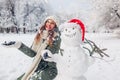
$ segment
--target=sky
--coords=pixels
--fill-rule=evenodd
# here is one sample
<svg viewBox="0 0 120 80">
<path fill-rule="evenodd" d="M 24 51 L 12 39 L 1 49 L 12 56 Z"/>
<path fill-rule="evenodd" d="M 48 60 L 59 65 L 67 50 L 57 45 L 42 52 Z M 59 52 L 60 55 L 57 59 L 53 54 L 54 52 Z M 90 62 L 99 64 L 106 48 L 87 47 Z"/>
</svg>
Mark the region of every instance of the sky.
<svg viewBox="0 0 120 80">
<path fill-rule="evenodd" d="M 89 0 L 48 0 L 48 1 L 52 7 L 55 12 L 62 12 L 63 11 L 69 13 L 77 12 L 81 11 L 82 12 L 86 11 L 91 10 L 92 6 Z"/>
<path fill-rule="evenodd" d="M 93 21 L 91 21 L 93 10 L 92 11 L 93 7 L 92 1 L 88 0 L 48 0 L 48 2 L 51 6 L 54 12 L 57 13 L 55 12 L 67 14 L 70 15 L 68 14 L 73 14 L 77 16 L 76 12 L 77 14 L 78 12 L 80 16 L 81 14 L 80 18 L 81 16 L 81 20 L 82 18 L 85 24 L 91 24 L 95 22 Z"/>
</svg>

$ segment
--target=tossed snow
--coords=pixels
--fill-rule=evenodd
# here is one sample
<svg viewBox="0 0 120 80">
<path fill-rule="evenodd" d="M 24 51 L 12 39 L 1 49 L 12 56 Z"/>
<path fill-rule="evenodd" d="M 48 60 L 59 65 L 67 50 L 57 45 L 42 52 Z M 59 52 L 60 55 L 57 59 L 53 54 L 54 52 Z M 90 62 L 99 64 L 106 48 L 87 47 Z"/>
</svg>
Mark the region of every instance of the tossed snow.
<svg viewBox="0 0 120 80">
<path fill-rule="evenodd" d="M 89 33 L 87 35 L 86 33 L 86 38 L 87 38 L 94 41 L 100 48 L 106 48 L 108 49 L 104 52 L 110 55 L 110 57 L 109 58 L 105 57 L 103 59 L 95 58 L 95 63 L 91 66 L 90 66 L 88 71 L 87 71 L 85 75 L 87 78 L 87 80 L 120 80 L 119 73 L 120 75 L 120 43 L 120 39 L 116 37 L 118 36 L 114 34 L 95 33 L 97 34 Z M 6 48 L 0 45 L 0 80 L 16 80 L 16 78 L 25 72 L 29 67 L 29 66 L 32 62 L 33 58 L 31 58 L 25 55 L 25 54 L 14 48 Z M 35 34 L 0 34 L 0 44 L 1 44 L 5 41 L 21 41 L 30 47 L 34 38 Z"/>
</svg>

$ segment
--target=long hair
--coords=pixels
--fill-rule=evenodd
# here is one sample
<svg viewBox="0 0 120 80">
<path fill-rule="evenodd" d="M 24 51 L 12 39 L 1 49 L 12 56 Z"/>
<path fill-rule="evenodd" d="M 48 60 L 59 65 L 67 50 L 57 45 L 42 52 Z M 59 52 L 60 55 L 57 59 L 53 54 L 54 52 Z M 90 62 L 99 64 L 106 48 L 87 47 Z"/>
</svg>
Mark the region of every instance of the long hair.
<svg viewBox="0 0 120 80">
<path fill-rule="evenodd" d="M 48 31 L 49 36 L 48 45 L 52 46 L 54 35 L 56 31 L 57 25 L 55 23 L 55 27 L 51 30 Z M 42 25 L 40 29 L 39 27 L 40 31 L 41 32 L 37 32 L 37 33 L 34 40 L 35 40 L 35 44 L 39 43 L 40 40 L 43 32 L 45 29 L 45 25 L 47 21 L 46 21 L 43 26 Z"/>
</svg>

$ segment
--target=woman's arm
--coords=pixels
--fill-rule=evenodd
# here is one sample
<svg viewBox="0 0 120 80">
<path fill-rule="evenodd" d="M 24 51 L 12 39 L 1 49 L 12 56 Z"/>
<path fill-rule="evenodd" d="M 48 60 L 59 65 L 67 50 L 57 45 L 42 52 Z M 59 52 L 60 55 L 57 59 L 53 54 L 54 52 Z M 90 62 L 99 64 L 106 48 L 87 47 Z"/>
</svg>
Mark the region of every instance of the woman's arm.
<svg viewBox="0 0 120 80">
<path fill-rule="evenodd" d="M 36 54 L 36 52 L 34 51 L 23 43 L 22 43 L 20 47 L 18 49 L 24 53 L 28 56 L 30 57 L 34 57 Z"/>
<path fill-rule="evenodd" d="M 17 48 L 18 49 L 27 55 L 31 57 L 34 57 L 36 54 L 37 53 L 30 48 L 21 42 L 19 41 L 13 41 L 7 42 L 5 41 L 2 45 L 7 48 Z"/>
</svg>

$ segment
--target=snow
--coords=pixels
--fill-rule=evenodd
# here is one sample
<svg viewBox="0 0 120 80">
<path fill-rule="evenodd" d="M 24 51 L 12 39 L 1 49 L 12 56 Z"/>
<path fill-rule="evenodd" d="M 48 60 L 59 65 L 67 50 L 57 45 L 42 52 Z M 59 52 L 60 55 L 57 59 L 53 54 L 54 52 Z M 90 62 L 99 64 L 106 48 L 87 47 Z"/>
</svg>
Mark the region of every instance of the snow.
<svg viewBox="0 0 120 80">
<path fill-rule="evenodd" d="M 103 59 L 95 58 L 95 63 L 91 66 L 90 66 L 88 70 L 85 74 L 85 75 L 87 78 L 87 80 L 120 80 L 119 73 L 120 75 L 120 55 L 120 51 L 119 46 L 120 48 L 119 42 L 120 44 L 120 40 L 117 36 L 117 35 L 109 33 L 87 33 L 86 36 L 86 38 L 92 40 L 101 48 L 106 48 L 108 49 L 104 52 L 111 56 L 109 58 L 105 57 Z M 0 76 L 0 80 L 14 80 L 19 76 L 24 73 L 28 69 L 30 64 L 31 64 L 33 60 L 34 59 L 27 56 L 18 50 L 14 48 L 6 48 L 0 45 Z M 1 44 L 5 41 L 21 41 L 26 44 L 26 45 L 31 46 L 32 42 L 34 38 L 35 34 L 0 34 L 0 44 Z"/>
<path fill-rule="evenodd" d="M 105 51 L 109 56 L 110 54 L 110 57 L 109 58 L 105 57 L 104 56 L 104 60 L 98 59 L 96 59 L 95 64 L 91 66 L 86 74 L 86 75 L 88 79 L 89 80 L 120 80 L 119 73 L 120 75 L 120 62 L 119 64 L 120 58 L 120 51 L 119 46 L 120 48 L 119 42 L 120 44 L 120 39 L 116 37 L 118 36 L 114 34 L 103 34 L 99 33 L 97 34 L 89 34 L 86 36 L 90 37 L 88 38 L 94 41 L 99 45 L 99 47 L 103 48 L 107 48 L 109 50 Z"/>
<path fill-rule="evenodd" d="M 0 75 L 1 73 L 0 78 L 0 80 L 14 80 L 19 76 L 25 72 L 28 68 L 32 61 L 32 58 L 29 57 L 25 55 L 21 52 L 18 50 L 14 48 L 7 48 L 0 45 L 0 52 L 1 50 L 0 55 L 0 64 L 1 62 L 0 67 Z M 27 45 L 30 46 L 32 43 L 33 38 L 34 34 L 26 34 L 28 35 L 20 34 L 0 34 L 0 44 L 1 44 L 5 41 L 13 41 L 13 40 L 17 41 L 21 41 Z"/>
</svg>

